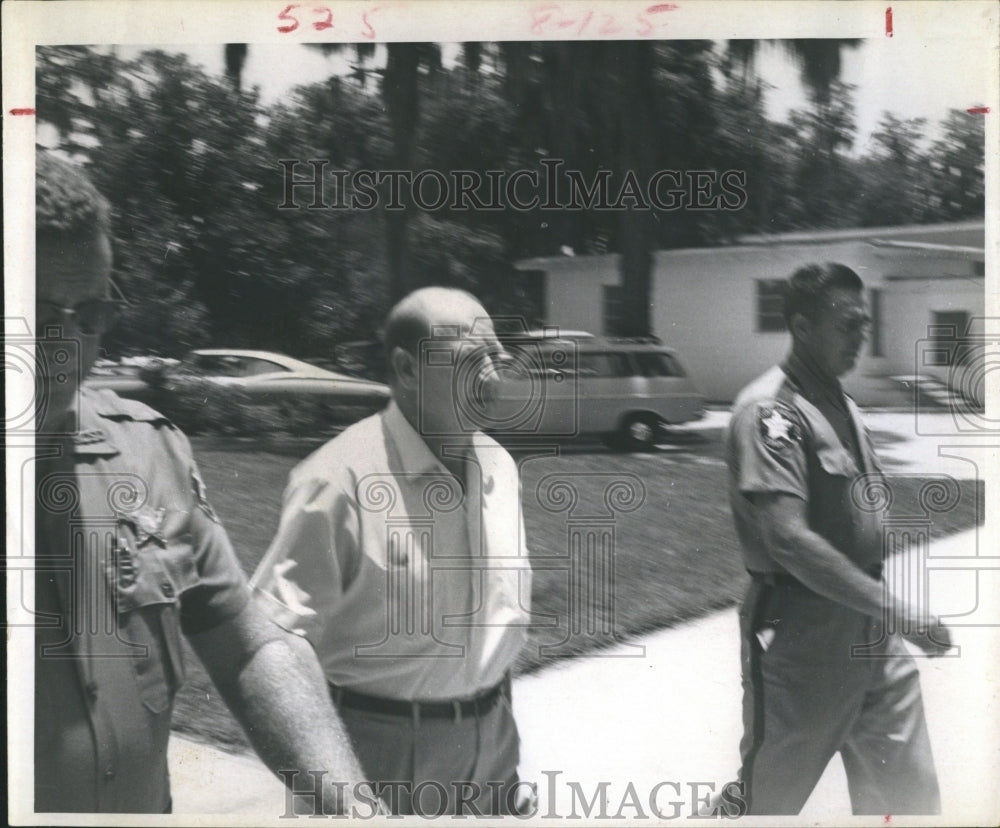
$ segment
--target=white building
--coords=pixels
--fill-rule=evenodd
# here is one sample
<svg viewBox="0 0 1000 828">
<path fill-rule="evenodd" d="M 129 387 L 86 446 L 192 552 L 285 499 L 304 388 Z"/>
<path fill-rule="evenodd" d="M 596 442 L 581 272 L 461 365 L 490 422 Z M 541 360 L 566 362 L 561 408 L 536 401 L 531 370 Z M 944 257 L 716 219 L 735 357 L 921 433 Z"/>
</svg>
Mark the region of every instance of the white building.
<svg viewBox="0 0 1000 828">
<path fill-rule="evenodd" d="M 901 377 L 928 376 L 945 383 L 968 383 L 977 372 L 954 369 L 970 337 L 982 336 L 985 311 L 985 230 L 983 221 L 948 224 L 810 232 L 744 237 L 734 246 L 656 251 L 654 255 L 651 298 L 653 333 L 678 350 L 705 395 L 712 401 L 730 402 L 742 386 L 785 356 L 789 342 L 781 315 L 780 283 L 801 265 L 811 262 L 838 262 L 852 267 L 865 281 L 874 326 L 860 362 L 844 385 L 863 405 L 904 404 L 911 395 Z M 547 324 L 613 335 L 621 298 L 619 255 L 538 257 L 516 263 L 519 270 L 537 272 L 543 281 L 544 312 Z"/>
</svg>

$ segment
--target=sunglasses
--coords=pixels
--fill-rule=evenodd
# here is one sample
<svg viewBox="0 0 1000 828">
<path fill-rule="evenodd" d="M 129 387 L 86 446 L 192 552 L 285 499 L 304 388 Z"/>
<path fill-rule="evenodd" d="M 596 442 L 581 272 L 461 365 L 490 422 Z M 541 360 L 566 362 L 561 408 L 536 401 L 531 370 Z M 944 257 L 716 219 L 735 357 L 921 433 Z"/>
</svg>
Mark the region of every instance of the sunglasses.
<svg viewBox="0 0 1000 828">
<path fill-rule="evenodd" d="M 47 327 L 64 326 L 70 322 L 81 335 L 94 335 L 102 333 L 112 326 L 120 314 L 119 302 L 111 299 L 98 298 L 85 300 L 73 307 L 64 307 L 51 302 L 43 301 L 36 302 L 36 321 L 38 330 L 44 332 Z"/>
</svg>

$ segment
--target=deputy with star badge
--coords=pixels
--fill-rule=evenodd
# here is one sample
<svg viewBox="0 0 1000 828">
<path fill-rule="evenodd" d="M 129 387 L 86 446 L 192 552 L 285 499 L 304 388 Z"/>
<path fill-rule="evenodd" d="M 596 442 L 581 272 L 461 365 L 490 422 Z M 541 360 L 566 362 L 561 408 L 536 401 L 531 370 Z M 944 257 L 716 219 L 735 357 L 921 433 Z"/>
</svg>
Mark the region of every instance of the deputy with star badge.
<svg viewBox="0 0 1000 828">
<path fill-rule="evenodd" d="M 883 630 L 884 618 L 893 615 L 910 640 L 930 655 L 940 655 L 951 647 L 948 629 L 886 592 L 881 581 L 883 548 L 879 516 L 861 507 L 856 486 L 880 475 L 878 461 L 857 407 L 838 381 L 855 366 L 870 321 L 864 306 L 862 281 L 853 270 L 837 263 L 799 268 L 787 282 L 784 316 L 793 341 L 789 358 L 744 388 L 734 404 L 726 445 L 731 506 L 751 583 L 740 614 L 744 720 L 739 781 L 748 814 L 798 814 L 835 752 L 843 757 L 854 814 L 937 814 L 939 795 L 916 666 L 901 637 Z"/>
<path fill-rule="evenodd" d="M 329 699 L 316 656 L 307 644 L 268 621 L 250 600 L 248 583 L 219 520 L 211 508 L 186 438 L 165 418 L 145 405 L 81 387 L 81 380 L 93 364 L 115 308 L 108 297 L 111 266 L 110 209 L 79 167 L 43 152 L 38 156 L 36 187 L 36 301 L 38 381 L 35 446 L 34 810 L 39 813 L 165 813 L 172 808 L 166 753 L 174 698 L 185 671 L 180 635 L 185 634 L 222 695 L 271 771 L 325 772 L 325 783 L 306 803 L 322 813 L 348 810 L 363 789 L 361 771 L 339 718 Z M 381 806 L 371 797 L 356 809 L 360 815 L 372 815 Z"/>
</svg>

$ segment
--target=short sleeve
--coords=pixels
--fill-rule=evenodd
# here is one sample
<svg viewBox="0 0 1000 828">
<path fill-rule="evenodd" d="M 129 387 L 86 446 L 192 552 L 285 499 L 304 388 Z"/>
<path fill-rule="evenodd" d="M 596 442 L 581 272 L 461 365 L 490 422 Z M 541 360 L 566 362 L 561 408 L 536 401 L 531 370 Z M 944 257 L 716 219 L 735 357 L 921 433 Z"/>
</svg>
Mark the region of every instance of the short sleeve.
<svg viewBox="0 0 1000 828">
<path fill-rule="evenodd" d="M 808 500 L 808 470 L 804 428 L 799 414 L 789 406 L 775 401 L 762 401 L 743 406 L 734 416 L 730 426 L 729 447 L 729 460 L 739 491 L 745 494 L 758 493 L 788 493 Z"/>
<path fill-rule="evenodd" d="M 356 505 L 351 498 L 327 481 L 307 478 L 290 484 L 286 492 L 279 527 L 269 549 L 251 579 L 251 588 L 262 611 L 282 628 L 315 641 L 319 638 L 327 618 L 339 603 L 357 565 L 359 524 Z"/>
<path fill-rule="evenodd" d="M 195 583 L 182 593 L 180 603 L 182 631 L 188 635 L 204 632 L 237 615 L 249 603 L 250 595 L 246 576 L 235 554 L 227 534 L 210 504 L 205 486 L 193 457 L 186 437 L 172 426 L 163 433 L 175 467 L 177 487 L 185 492 L 189 506 L 188 535 L 197 576 Z"/>
</svg>

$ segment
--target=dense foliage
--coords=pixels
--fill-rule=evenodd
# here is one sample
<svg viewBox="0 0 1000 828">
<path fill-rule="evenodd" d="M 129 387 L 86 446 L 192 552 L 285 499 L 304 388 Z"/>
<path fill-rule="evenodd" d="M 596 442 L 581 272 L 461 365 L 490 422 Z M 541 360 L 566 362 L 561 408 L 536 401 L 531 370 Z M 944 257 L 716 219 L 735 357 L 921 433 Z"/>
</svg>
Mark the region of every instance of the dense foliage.
<svg viewBox="0 0 1000 828">
<path fill-rule="evenodd" d="M 263 105 L 256 90 L 241 89 L 237 65 L 227 78 L 213 78 L 183 55 L 150 50 L 133 59 L 85 47 L 41 47 L 36 74 L 38 119 L 56 129 L 60 149 L 87 162 L 95 183 L 112 205 L 116 281 L 132 303 L 107 346 L 112 353 L 149 352 L 171 357 L 198 345 L 271 348 L 314 359 L 328 359 L 342 343 L 372 339 L 392 297 L 408 286 L 431 283 L 464 286 L 483 296 L 490 310 L 539 320 L 537 277 L 515 271 L 511 263 L 527 256 L 622 251 L 624 279 L 636 313 L 633 328 L 642 331 L 650 249 L 721 244 L 747 233 L 944 221 L 983 215 L 984 120 L 954 111 L 931 142 L 924 122 L 885 115 L 871 145 L 859 156 L 850 152 L 857 135 L 851 87 L 838 83 L 833 53 L 798 55 L 814 92 L 811 105 L 778 124 L 769 119 L 744 46 L 687 41 L 657 43 L 563 43 L 475 44 L 454 67 L 446 68 L 434 48 L 394 46 L 383 69 L 359 50 L 354 73 L 300 88 L 282 104 Z M 448 204 L 438 209 L 385 210 L 387 191 L 375 209 L 309 209 L 309 195 L 299 192 L 300 209 L 278 209 L 284 200 L 282 159 L 327 159 L 331 170 L 469 170 L 488 180 L 488 171 L 546 170 L 557 158 L 589 184 L 606 174 L 613 198 L 632 173 L 641 184 L 660 170 L 738 172 L 745 176 L 747 200 L 736 209 L 553 209 L 466 209 Z M 327 175 L 326 201 L 339 197 L 333 177 Z M 805 70 L 826 67 L 816 78 Z"/>
</svg>

